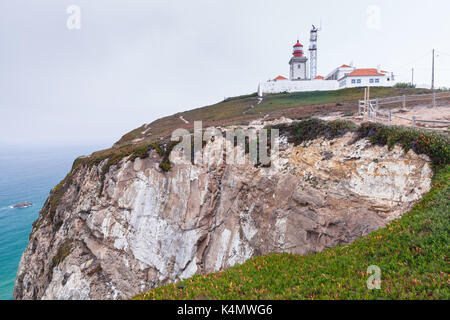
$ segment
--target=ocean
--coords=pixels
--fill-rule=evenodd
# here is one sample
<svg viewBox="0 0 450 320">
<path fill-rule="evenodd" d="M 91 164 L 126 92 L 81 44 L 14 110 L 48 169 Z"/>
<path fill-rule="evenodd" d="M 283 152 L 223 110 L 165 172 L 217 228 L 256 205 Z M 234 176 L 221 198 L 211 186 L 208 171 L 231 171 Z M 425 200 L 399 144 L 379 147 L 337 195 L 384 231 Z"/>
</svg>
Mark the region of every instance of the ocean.
<svg viewBox="0 0 450 320">
<path fill-rule="evenodd" d="M 61 181 L 70 170 L 74 159 L 81 155 L 87 155 L 106 146 L 78 146 L 76 147 L 34 147 L 30 148 L 20 147 L 0 147 L 0 300 L 7 300 L 12 299 L 13 287 L 20 258 L 27 245 L 32 224 L 38 216 L 40 210 L 53 187 Z M 33 206 L 27 208 L 13 209 L 14 205 L 25 201 L 32 202 Z"/>
</svg>

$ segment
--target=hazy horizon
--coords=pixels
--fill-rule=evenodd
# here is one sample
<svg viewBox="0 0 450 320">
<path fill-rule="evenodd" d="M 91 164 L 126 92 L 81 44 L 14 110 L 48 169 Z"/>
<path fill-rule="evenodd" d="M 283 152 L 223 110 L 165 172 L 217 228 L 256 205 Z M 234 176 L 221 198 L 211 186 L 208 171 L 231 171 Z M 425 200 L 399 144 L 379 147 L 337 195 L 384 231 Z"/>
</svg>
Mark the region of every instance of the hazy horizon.
<svg viewBox="0 0 450 320">
<path fill-rule="evenodd" d="M 0 112 L 2 121 L 0 145 L 93 145 L 110 146 L 128 131 L 164 116 L 220 102 L 223 98 L 256 92 L 258 83 L 279 75 L 287 76 L 292 46 L 298 38 L 307 50 L 311 25 L 322 26 L 318 43 L 318 74 L 325 76 L 336 66 L 353 62 L 356 67 L 381 67 L 396 74 L 401 81 L 410 82 L 412 66 L 415 70 L 415 84 L 431 84 L 431 50 L 436 48 L 436 87 L 450 85 L 450 45 L 447 41 L 450 28 L 447 18 L 450 5 L 447 1 L 433 1 L 433 6 L 417 1 L 347 1 L 345 6 L 335 1 L 304 2 L 300 1 L 221 1 L 171 1 L 157 2 L 105 0 L 44 0 L 38 1 L 17 0 L 0 3 L 0 37 L 2 45 L 0 52 Z M 67 7 L 75 5 L 81 9 L 81 29 L 69 30 Z M 379 11 L 379 25 L 375 18 L 373 8 Z"/>
</svg>

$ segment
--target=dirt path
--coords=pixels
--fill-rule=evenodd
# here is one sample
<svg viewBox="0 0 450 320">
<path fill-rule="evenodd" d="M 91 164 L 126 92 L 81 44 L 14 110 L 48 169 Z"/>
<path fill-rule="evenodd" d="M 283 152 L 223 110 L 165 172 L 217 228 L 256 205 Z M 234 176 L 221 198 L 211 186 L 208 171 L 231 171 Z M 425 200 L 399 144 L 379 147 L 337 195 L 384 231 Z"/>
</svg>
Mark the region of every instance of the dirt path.
<svg viewBox="0 0 450 320">
<path fill-rule="evenodd" d="M 189 121 L 185 120 L 183 116 L 181 116 L 178 118 L 186 124 L 189 124 Z"/>
</svg>

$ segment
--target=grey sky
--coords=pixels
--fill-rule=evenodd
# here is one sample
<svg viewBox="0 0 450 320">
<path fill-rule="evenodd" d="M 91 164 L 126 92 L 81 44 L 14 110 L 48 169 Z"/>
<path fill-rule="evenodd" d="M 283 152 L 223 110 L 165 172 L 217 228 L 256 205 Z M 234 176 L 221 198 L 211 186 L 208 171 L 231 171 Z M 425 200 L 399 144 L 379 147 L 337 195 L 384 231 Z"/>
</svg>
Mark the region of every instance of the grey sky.
<svg viewBox="0 0 450 320">
<path fill-rule="evenodd" d="M 325 75 L 340 64 L 353 62 L 357 67 L 375 67 L 379 64 L 386 70 L 393 71 L 406 81 L 410 80 L 411 67 L 415 67 L 416 83 L 431 83 L 431 49 L 435 48 L 441 53 L 436 59 L 436 85 L 450 87 L 450 24 L 449 19 L 450 5 L 448 1 L 306 1 L 222 1 L 54 0 L 1 0 L 0 6 L 0 144 L 75 144 L 98 143 L 110 145 L 128 131 L 163 116 L 217 102 L 226 97 L 255 92 L 258 82 L 280 75 L 288 76 L 288 64 L 292 47 L 298 35 L 301 42 L 307 47 L 310 25 L 322 23 L 323 29 L 319 34 L 318 73 Z M 81 30 L 68 30 L 66 9 L 71 3 L 81 7 Z M 380 29 L 367 28 L 368 5 L 378 5 L 381 11 Z"/>
</svg>

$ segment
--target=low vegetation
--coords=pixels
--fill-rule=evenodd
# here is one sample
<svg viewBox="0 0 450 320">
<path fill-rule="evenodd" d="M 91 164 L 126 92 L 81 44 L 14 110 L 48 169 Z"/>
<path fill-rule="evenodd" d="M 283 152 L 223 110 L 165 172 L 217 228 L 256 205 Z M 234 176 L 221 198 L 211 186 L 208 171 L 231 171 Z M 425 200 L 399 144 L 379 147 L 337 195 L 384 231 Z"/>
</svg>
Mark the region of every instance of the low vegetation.
<svg viewBox="0 0 450 320">
<path fill-rule="evenodd" d="M 35 232 L 44 224 L 51 224 L 53 227 L 53 233 L 59 230 L 63 223 L 62 219 L 57 219 L 56 211 L 65 192 L 67 188 L 67 184 L 73 174 L 72 170 L 61 182 L 52 189 L 49 196 L 44 204 L 39 217 L 32 225 L 32 230 L 29 236 L 29 240 L 33 237 Z"/>
<path fill-rule="evenodd" d="M 88 276 L 91 276 L 102 271 L 103 270 L 101 266 L 99 265 L 98 265 L 87 273 Z"/>
<path fill-rule="evenodd" d="M 73 243 L 73 239 L 66 239 L 61 245 L 58 249 L 56 254 L 52 259 L 51 268 L 53 268 L 57 266 L 62 262 L 63 262 L 65 258 L 69 255 L 72 249 Z"/>
<path fill-rule="evenodd" d="M 405 152 L 407 152 L 411 149 L 419 154 L 425 154 L 429 156 L 435 166 L 442 166 L 450 163 L 450 145 L 448 137 L 438 133 L 421 130 L 417 130 L 409 127 L 391 126 L 386 126 L 374 123 L 364 123 L 358 130 L 358 134 L 357 139 L 365 138 L 369 138 L 373 144 L 382 145 L 387 145 L 391 150 L 396 144 L 401 145 Z"/>
<path fill-rule="evenodd" d="M 273 127 L 280 130 L 279 133 L 288 137 L 288 141 L 297 145 L 309 140 L 313 140 L 320 137 L 324 137 L 328 139 L 333 139 L 342 136 L 348 132 L 356 131 L 359 127 L 352 122 L 345 120 L 324 121 L 316 118 L 309 119 L 290 125 L 279 125 Z"/>
<path fill-rule="evenodd" d="M 51 261 L 48 277 L 50 279 L 52 278 L 53 270 L 56 267 L 65 260 L 66 257 L 71 253 L 73 246 L 73 239 L 66 239 L 59 247 L 56 253 L 53 257 Z"/>
<path fill-rule="evenodd" d="M 171 141 L 166 144 L 162 144 L 162 145 L 156 143 L 152 143 L 151 146 L 160 156 L 162 159 L 159 165 L 159 166 L 164 172 L 168 172 L 171 168 L 171 165 L 169 157 L 170 157 L 170 154 L 173 149 L 178 143 L 178 141 Z"/>
<path fill-rule="evenodd" d="M 148 156 L 149 146 L 150 148 L 150 143 L 141 143 L 139 144 L 131 144 L 115 148 L 111 148 L 106 150 L 95 152 L 91 155 L 87 157 L 80 157 L 75 160 L 72 168 L 72 172 L 76 168 L 80 166 L 86 166 L 91 167 L 95 165 L 98 166 L 103 162 L 107 159 L 107 161 L 102 168 L 102 174 L 106 174 L 110 170 L 111 166 L 118 165 L 122 159 L 129 156 L 129 160 L 133 161 L 137 158 L 144 158 Z"/>
<path fill-rule="evenodd" d="M 398 82 L 400 83 L 396 83 L 394 87 L 397 88 L 416 88 L 416 85 L 411 83 L 402 83 Z"/>
</svg>

